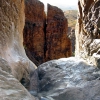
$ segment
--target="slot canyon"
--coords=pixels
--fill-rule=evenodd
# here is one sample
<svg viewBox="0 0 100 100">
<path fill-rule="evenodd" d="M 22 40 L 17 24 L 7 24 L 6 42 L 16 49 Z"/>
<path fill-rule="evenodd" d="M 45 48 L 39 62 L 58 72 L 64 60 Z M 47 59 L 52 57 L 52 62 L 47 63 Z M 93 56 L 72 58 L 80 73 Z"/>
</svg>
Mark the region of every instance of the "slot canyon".
<svg viewBox="0 0 100 100">
<path fill-rule="evenodd" d="M 41 1 L 37 0 L 1 0 L 0 3 L 0 100 L 100 100 L 100 41 L 100 0 L 78 0 L 78 11 L 75 29 L 69 29 L 71 28 L 68 23 L 69 19 L 65 17 L 64 12 L 58 7 L 48 4 L 47 8 L 47 12 L 45 14 L 44 5 Z M 73 56 L 74 50 L 75 48 L 75 56 Z"/>
</svg>

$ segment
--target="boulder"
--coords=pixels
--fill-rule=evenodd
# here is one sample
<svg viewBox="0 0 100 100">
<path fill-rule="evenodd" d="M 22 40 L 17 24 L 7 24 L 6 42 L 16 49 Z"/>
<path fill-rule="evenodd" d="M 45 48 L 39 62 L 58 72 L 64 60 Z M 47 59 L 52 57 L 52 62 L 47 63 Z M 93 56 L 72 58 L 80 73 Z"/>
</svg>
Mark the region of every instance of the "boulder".
<svg viewBox="0 0 100 100">
<path fill-rule="evenodd" d="M 57 7 L 55 6 L 51 6 L 53 5 L 48 4 L 47 15 L 47 21 L 46 36 L 46 43 L 47 47 L 46 54 L 46 61 L 65 57 L 70 57 L 71 55 L 71 42 L 69 38 L 67 37 L 68 29 L 68 23 L 66 17 L 64 15 L 63 11 Z"/>
<path fill-rule="evenodd" d="M 30 95 L 28 91 L 23 87 L 25 86 L 21 86 L 23 85 L 11 74 L 11 69 L 9 65 L 8 66 L 8 62 L 1 58 L 0 59 L 0 100 L 36 100 L 34 97 Z"/>
<path fill-rule="evenodd" d="M 100 98 L 100 83 L 100 70 L 94 66 L 90 65 L 89 65 L 83 60 L 72 57 L 70 58 L 64 58 L 56 60 L 52 60 L 45 63 L 39 66 L 37 70 L 39 79 L 39 89 L 38 96 L 46 98 L 46 100 L 99 100 Z"/>
</svg>

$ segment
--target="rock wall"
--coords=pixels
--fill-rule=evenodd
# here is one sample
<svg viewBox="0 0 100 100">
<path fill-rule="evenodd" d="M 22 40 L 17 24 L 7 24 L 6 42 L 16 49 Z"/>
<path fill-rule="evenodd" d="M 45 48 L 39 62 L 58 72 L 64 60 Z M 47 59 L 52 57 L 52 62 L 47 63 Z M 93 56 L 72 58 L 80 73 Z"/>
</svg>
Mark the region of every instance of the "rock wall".
<svg viewBox="0 0 100 100">
<path fill-rule="evenodd" d="M 1 91 L 0 96 L 0 100 L 37 100 L 32 96 L 28 93 L 28 92 L 21 84 L 12 74 L 11 76 L 11 70 L 9 65 L 8 62 L 1 58 L 0 59 L 0 93 Z"/>
<path fill-rule="evenodd" d="M 100 73 L 100 69 L 95 67 L 92 65 L 88 65 L 84 60 L 75 58 L 76 57 L 70 57 L 68 58 L 64 58 L 56 60 L 52 60 L 44 63 L 39 66 L 38 66 L 37 70 L 39 79 L 38 84 L 39 82 L 39 94 L 42 98 L 42 95 L 45 99 L 42 100 L 100 100 Z"/>
<path fill-rule="evenodd" d="M 45 24 L 46 16 L 44 11 L 44 7 L 43 3 L 37 0 L 26 0 L 25 3 L 25 21 L 24 36 L 23 34 L 24 38 L 24 45 L 26 52 L 26 53 L 30 60 L 31 60 L 36 64 L 38 65 L 39 64 L 43 62 L 44 58 L 44 47 L 45 41 L 44 36 L 45 38 L 44 34 L 45 36 L 44 32 Z"/>
<path fill-rule="evenodd" d="M 23 47 L 23 32 L 25 16 L 24 11 L 24 0 L 1 0 L 0 3 L 0 57 L 6 61 L 7 61 L 8 65 L 11 67 L 12 73 L 15 77 L 16 78 L 17 78 L 20 82 L 23 78 L 25 82 L 27 81 L 28 83 L 29 79 L 29 75 L 30 71 L 34 71 L 35 67 L 35 65 L 30 61 L 29 60 L 26 55 Z"/>
<path fill-rule="evenodd" d="M 72 51 L 72 56 L 75 56 L 75 39 L 76 41 L 75 33 L 75 29 L 74 29 L 70 27 L 68 27 L 68 31 L 69 29 L 68 33 L 68 37 L 69 37 L 71 41 Z"/>
<path fill-rule="evenodd" d="M 26 0 L 25 3 L 26 4 L 25 13 L 26 18 L 25 20 L 24 37 L 24 45 L 27 56 L 37 65 L 39 65 L 44 62 L 49 60 L 56 59 L 63 57 L 67 57 L 71 56 L 71 45 L 70 41 L 67 37 L 67 33 L 68 25 L 67 20 L 64 16 L 64 14 L 59 8 L 49 5 L 48 4 L 47 19 L 44 11 L 44 5 L 40 1 L 34 0 Z"/>
<path fill-rule="evenodd" d="M 29 86 L 30 77 L 29 76 L 35 69 L 36 66 L 28 59 L 25 53 L 23 46 L 23 31 L 25 19 L 24 8 L 24 0 L 1 0 L 0 3 L 0 93 L 0 100 L 35 100 L 35 98 L 30 95 L 27 90 L 23 87 L 19 81 L 21 81 L 24 86 Z"/>
<path fill-rule="evenodd" d="M 76 56 L 79 56 L 83 58 L 89 62 L 90 63 L 92 63 L 98 66 L 99 68 L 100 64 L 99 66 L 100 62 L 99 64 L 100 60 L 100 53 L 99 55 L 100 48 L 99 50 L 100 46 L 100 10 L 99 12 L 100 8 L 100 0 L 79 0 L 78 5 L 78 10 L 79 8 L 78 15 L 78 16 L 76 28 Z"/>
<path fill-rule="evenodd" d="M 64 57 L 68 57 L 71 56 L 71 44 L 70 39 L 68 39 L 67 35 L 68 27 L 68 23 L 66 17 L 64 15 L 63 11 L 60 9 L 54 6 L 52 6 L 48 4 L 47 17 L 47 21 L 46 36 L 46 46 L 47 44 L 46 59 L 47 61 L 52 59 L 56 59 Z"/>
</svg>

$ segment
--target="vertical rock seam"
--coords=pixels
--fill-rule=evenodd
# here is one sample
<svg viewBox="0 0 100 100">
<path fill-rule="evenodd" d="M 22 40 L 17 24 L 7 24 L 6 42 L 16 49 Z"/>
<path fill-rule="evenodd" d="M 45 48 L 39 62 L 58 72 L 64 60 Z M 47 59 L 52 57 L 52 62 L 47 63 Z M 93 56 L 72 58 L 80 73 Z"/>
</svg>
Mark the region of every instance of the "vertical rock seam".
<svg viewBox="0 0 100 100">
<path fill-rule="evenodd" d="M 44 11 L 44 5 L 40 1 L 34 0 L 26 0 L 25 3 L 26 8 L 25 9 L 25 17 L 26 17 L 25 21 L 24 34 L 23 32 L 24 40 L 24 46 L 26 53 L 30 60 L 34 62 L 37 65 L 39 65 L 44 62 L 49 60 L 56 59 L 63 57 L 67 57 L 71 56 L 71 45 L 70 38 L 69 40 L 67 36 L 68 24 L 67 20 L 64 16 L 64 14 L 59 8 L 49 5 L 48 6 L 47 17 L 46 19 L 46 15 Z"/>
</svg>

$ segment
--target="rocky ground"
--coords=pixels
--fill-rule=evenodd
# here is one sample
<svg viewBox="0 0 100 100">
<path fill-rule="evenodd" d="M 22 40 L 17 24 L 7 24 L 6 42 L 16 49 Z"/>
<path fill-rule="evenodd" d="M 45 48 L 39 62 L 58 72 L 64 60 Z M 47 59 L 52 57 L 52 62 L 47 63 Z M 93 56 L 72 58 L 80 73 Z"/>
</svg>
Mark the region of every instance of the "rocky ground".
<svg viewBox="0 0 100 100">
<path fill-rule="evenodd" d="M 84 60 L 80 60 L 76 58 L 72 57 L 70 58 L 64 58 L 56 60 L 52 60 L 43 64 L 39 66 L 37 70 L 38 76 L 38 94 L 36 94 L 40 97 L 43 97 L 46 98 L 42 100 L 100 100 L 100 89 L 99 91 L 100 85 L 100 70 L 94 66 L 92 65 L 88 65 Z M 31 81 L 31 83 L 33 82 L 34 84 L 34 81 Z M 31 76 L 34 77 L 34 76 L 35 75 Z"/>
</svg>

